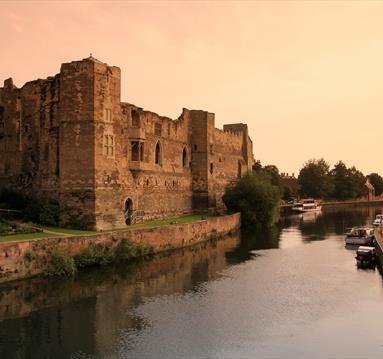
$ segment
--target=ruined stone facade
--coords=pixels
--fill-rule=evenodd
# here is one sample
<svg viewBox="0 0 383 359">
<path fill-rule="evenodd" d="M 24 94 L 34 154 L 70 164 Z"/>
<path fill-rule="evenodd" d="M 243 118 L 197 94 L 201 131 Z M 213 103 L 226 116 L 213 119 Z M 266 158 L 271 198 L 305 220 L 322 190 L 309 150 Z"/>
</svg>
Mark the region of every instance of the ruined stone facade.
<svg viewBox="0 0 383 359">
<path fill-rule="evenodd" d="M 222 195 L 226 184 L 252 168 L 253 163 L 252 142 L 249 137 L 246 124 L 225 125 L 223 131 L 214 127 L 214 114 L 205 111 L 184 109 L 178 119 L 174 120 L 120 101 L 120 69 L 90 57 L 85 60 L 62 64 L 60 73 L 47 79 L 28 82 L 21 88 L 17 88 L 11 79 L 6 80 L 0 91 L 0 187 L 8 187 L 45 199 L 57 200 L 61 209 L 60 225 L 99 229 L 117 228 L 138 220 L 156 218 L 189 213 L 209 208 L 222 207 Z"/>
</svg>

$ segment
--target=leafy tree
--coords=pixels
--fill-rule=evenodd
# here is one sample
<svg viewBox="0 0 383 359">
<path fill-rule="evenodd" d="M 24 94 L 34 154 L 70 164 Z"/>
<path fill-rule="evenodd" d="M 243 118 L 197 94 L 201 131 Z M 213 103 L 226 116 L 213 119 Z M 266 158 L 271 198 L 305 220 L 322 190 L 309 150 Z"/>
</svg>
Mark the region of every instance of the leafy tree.
<svg viewBox="0 0 383 359">
<path fill-rule="evenodd" d="M 340 161 L 336 164 L 335 164 L 334 168 L 331 172 L 334 182 L 334 188 L 333 197 L 340 199 L 346 198 L 350 198 L 349 192 L 350 192 L 348 181 L 348 170 L 345 164 L 341 161 Z"/>
<path fill-rule="evenodd" d="M 362 197 L 365 189 L 366 178 L 362 172 L 358 170 L 354 166 L 349 169 L 349 173 L 350 189 L 351 198 L 355 198 Z"/>
<path fill-rule="evenodd" d="M 371 183 L 375 189 L 375 194 L 379 196 L 380 195 L 383 193 L 383 179 L 379 174 L 375 173 L 372 173 L 367 176 Z"/>
<path fill-rule="evenodd" d="M 256 160 L 254 164 L 252 169 L 254 172 L 258 172 L 258 171 L 262 170 L 262 165 L 260 161 L 258 160 Z"/>
<path fill-rule="evenodd" d="M 233 185 L 227 187 L 223 199 L 225 204 L 230 211 L 241 212 L 242 219 L 242 223 L 245 227 L 255 225 L 253 224 L 269 225 L 277 220 L 279 212 L 279 206 L 281 194 L 279 187 L 272 184 L 270 178 L 265 173 L 261 172 L 248 172 Z"/>
<path fill-rule="evenodd" d="M 278 168 L 274 165 L 267 165 L 263 167 L 263 171 L 269 176 L 272 184 L 276 186 L 281 187 L 281 179 Z"/>
<path fill-rule="evenodd" d="M 291 190 L 288 186 L 283 186 L 283 190 L 282 199 L 286 201 L 291 200 L 293 196 L 293 194 Z"/>
<path fill-rule="evenodd" d="M 358 171 L 355 167 L 347 168 L 345 164 L 341 161 L 339 161 L 331 172 L 331 176 L 333 177 L 334 187 L 333 197 L 340 199 L 353 198 L 362 197 L 365 185 L 365 178 L 362 172 Z"/>
<path fill-rule="evenodd" d="M 304 196 L 323 198 L 331 196 L 334 189 L 334 185 L 331 177 L 329 173 L 329 164 L 323 159 L 312 159 L 306 162 L 300 172 L 298 177 L 298 181 L 300 185 L 300 194 Z"/>
</svg>

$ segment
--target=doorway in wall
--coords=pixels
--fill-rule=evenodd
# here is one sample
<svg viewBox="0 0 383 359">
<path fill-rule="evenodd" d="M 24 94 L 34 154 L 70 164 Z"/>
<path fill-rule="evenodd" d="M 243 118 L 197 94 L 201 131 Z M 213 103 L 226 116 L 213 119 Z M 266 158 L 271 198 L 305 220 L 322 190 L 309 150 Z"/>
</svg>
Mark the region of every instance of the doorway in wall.
<svg viewBox="0 0 383 359">
<path fill-rule="evenodd" d="M 125 202 L 125 213 L 124 211 L 125 217 L 125 221 L 126 225 L 131 225 L 132 223 L 133 206 L 133 202 L 131 198 L 127 198 Z"/>
</svg>

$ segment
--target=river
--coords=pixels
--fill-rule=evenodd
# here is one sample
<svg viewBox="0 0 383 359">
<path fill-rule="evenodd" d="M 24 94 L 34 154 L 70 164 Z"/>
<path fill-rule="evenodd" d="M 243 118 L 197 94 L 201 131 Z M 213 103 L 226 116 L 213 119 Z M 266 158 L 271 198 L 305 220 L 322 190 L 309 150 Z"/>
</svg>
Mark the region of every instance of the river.
<svg viewBox="0 0 383 359">
<path fill-rule="evenodd" d="M 325 210 L 321 214 L 285 217 L 275 229 L 258 233 L 245 233 L 155 257 L 149 261 L 117 267 L 97 268 L 83 272 L 72 280 L 48 280 L 39 278 L 0 285 L 0 358 L 108 359 L 127 358 L 383 358 L 383 282 L 380 268 L 373 270 L 360 270 L 355 265 L 355 250 L 345 248 L 343 234 L 348 227 L 371 223 L 377 213 L 383 213 L 383 207 L 345 207 Z"/>
</svg>

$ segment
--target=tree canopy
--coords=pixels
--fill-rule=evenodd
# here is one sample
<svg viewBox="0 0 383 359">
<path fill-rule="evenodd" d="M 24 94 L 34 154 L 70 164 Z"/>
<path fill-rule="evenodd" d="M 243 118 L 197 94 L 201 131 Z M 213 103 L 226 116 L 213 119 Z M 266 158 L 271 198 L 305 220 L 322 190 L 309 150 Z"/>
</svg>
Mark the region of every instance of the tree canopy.
<svg viewBox="0 0 383 359">
<path fill-rule="evenodd" d="M 339 161 L 331 172 L 331 176 L 333 177 L 334 184 L 334 188 L 333 197 L 338 199 L 355 198 L 361 197 L 363 194 L 366 180 L 362 172 L 358 171 L 355 167 L 347 168 L 345 164 L 341 161 Z"/>
<path fill-rule="evenodd" d="M 300 191 L 301 195 L 305 196 L 321 198 L 325 198 L 331 196 L 334 189 L 334 185 L 329 171 L 330 167 L 328 163 L 322 158 L 320 159 L 312 159 L 306 162 L 300 172 L 298 177 L 298 181 L 300 185 Z"/>
<path fill-rule="evenodd" d="M 383 193 L 383 179 L 379 174 L 375 173 L 372 173 L 367 176 L 367 177 L 370 181 L 370 182 L 373 186 L 375 190 L 375 194 L 379 196 L 380 195 Z"/>
<path fill-rule="evenodd" d="M 223 197 L 223 201 L 229 210 L 237 212 L 241 212 L 242 223 L 245 227 L 255 225 L 269 225 L 275 222 L 278 218 L 281 193 L 280 188 L 272 183 L 270 177 L 262 171 L 257 172 L 248 172 L 233 185 L 228 186 Z"/>
<path fill-rule="evenodd" d="M 335 164 L 333 169 L 331 171 L 329 164 L 323 159 L 312 159 L 305 163 L 298 176 L 298 180 L 301 187 L 300 191 L 301 195 L 320 198 L 334 198 L 338 199 L 357 198 L 364 195 L 366 178 L 361 171 L 360 171 L 353 166 L 349 168 L 341 161 Z M 374 180 L 379 181 L 377 177 L 373 176 Z M 382 180 L 382 192 L 383 190 L 383 178 Z"/>
<path fill-rule="evenodd" d="M 279 188 L 282 198 L 282 199 L 287 200 L 291 199 L 292 195 L 290 188 L 283 184 L 281 175 L 280 175 L 278 167 L 274 165 L 268 165 L 262 166 L 261 162 L 258 159 L 253 166 L 253 172 L 260 173 L 268 177 L 271 183 Z"/>
</svg>

